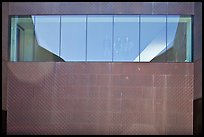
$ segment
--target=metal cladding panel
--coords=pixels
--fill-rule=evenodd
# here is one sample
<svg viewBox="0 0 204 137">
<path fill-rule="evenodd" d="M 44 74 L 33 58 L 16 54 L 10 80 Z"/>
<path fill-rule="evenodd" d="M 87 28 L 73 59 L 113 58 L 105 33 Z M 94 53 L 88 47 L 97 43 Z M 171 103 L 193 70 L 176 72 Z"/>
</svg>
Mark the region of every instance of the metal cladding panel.
<svg viewBox="0 0 204 137">
<path fill-rule="evenodd" d="M 9 29 L 8 31 L 9 25 L 9 17 L 8 19 L 9 11 L 8 12 L 9 8 L 8 9 L 9 5 L 8 2 L 3 2 L 2 5 L 2 49 L 1 47 L 2 51 L 2 60 L 8 61 L 8 35 Z"/>
<path fill-rule="evenodd" d="M 155 14 L 167 14 L 167 3 L 169 2 L 153 2 L 152 9 L 152 13 Z"/>
<path fill-rule="evenodd" d="M 194 27 L 193 32 L 194 41 L 193 42 L 193 58 L 194 62 L 195 62 L 202 58 L 202 3 L 200 2 L 196 2 L 194 5 L 195 10 L 195 14 L 193 20 L 194 18 L 193 27 Z M 198 26 L 200 27 L 197 27 Z"/>
<path fill-rule="evenodd" d="M 2 52 L 1 51 L 2 55 L 2 110 L 7 110 L 6 106 L 7 102 L 6 103 L 7 95 L 7 69 L 8 53 L 8 28 L 7 30 L 8 26 L 8 4 L 9 6 L 8 2 L 3 2 L 2 5 L 2 48 L 1 46 Z"/>
<path fill-rule="evenodd" d="M 167 9 L 168 9 L 167 13 L 170 14 L 183 14 L 187 15 L 191 14 L 189 15 L 194 15 L 194 3 L 192 2 L 168 2 L 167 6 L 168 5 Z"/>
<path fill-rule="evenodd" d="M 192 108 L 193 102 L 193 63 L 111 63 L 65 62 L 59 62 L 55 63 L 49 62 L 8 62 L 8 101 L 7 134 L 32 134 L 37 135 L 41 134 L 45 135 L 56 134 L 54 135 L 75 134 L 105 134 L 103 135 L 116 134 L 122 135 L 129 134 L 155 134 L 159 135 L 164 134 L 193 134 L 193 112 Z"/>
<path fill-rule="evenodd" d="M 198 60 L 194 63 L 194 100 L 201 98 L 202 98 L 202 58 Z"/>
<path fill-rule="evenodd" d="M 33 15 L 38 14 L 36 15 L 43 14 L 179 14 L 194 15 L 194 3 L 192 2 L 28 2 L 10 2 L 9 5 L 9 15 Z"/>
<path fill-rule="evenodd" d="M 193 55 L 194 63 L 194 82 L 195 80 L 194 86 L 195 84 L 194 98 L 195 100 L 199 98 L 202 98 L 202 3 L 200 2 L 196 2 L 194 8 L 195 8 L 194 25 L 194 30 L 193 34 L 194 40 L 194 45 L 193 49 L 194 53 Z M 200 27 L 197 27 L 198 26 Z"/>
<path fill-rule="evenodd" d="M 6 111 L 7 109 L 6 105 L 7 107 L 7 99 L 6 101 L 7 97 L 7 62 L 3 60 L 2 63 L 2 110 Z"/>
<path fill-rule="evenodd" d="M 10 2 L 9 5 L 9 14 L 12 15 L 23 15 L 44 14 L 151 14 L 152 12 L 152 3 L 150 2 L 76 2 L 30 2 Z"/>
</svg>

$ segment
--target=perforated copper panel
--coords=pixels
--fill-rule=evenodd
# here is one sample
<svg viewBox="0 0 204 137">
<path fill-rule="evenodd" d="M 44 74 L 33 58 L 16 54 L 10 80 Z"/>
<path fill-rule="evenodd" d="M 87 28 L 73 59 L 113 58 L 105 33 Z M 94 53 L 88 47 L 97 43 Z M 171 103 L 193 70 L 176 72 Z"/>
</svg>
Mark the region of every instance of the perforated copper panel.
<svg viewBox="0 0 204 137">
<path fill-rule="evenodd" d="M 10 2 L 9 5 L 9 15 L 23 15 L 44 14 L 181 14 L 194 15 L 194 3 L 192 2 L 166 2 L 168 3 L 162 2 L 76 2 L 44 2 L 34 2 L 30 3 L 24 2 Z"/>
<path fill-rule="evenodd" d="M 125 63 L 69 63 L 23 62 L 14 63 L 9 61 L 8 66 L 8 118 L 7 122 L 8 128 L 7 130 L 8 134 L 54 134 L 58 135 L 65 134 L 146 134 L 192 134 L 192 113 L 193 71 L 191 63 Z M 178 74 L 180 69 L 182 69 L 182 73 Z"/>
<path fill-rule="evenodd" d="M 195 80 L 194 87 L 194 100 L 201 98 L 202 98 L 202 58 L 198 60 L 194 63 L 194 82 Z"/>
<path fill-rule="evenodd" d="M 8 103 L 6 101 L 7 97 L 7 69 L 8 53 L 8 29 L 7 31 L 8 25 L 8 3 L 4 2 L 2 4 L 2 48 L 1 46 L 2 52 L 1 51 L 2 55 L 2 110 L 7 110 L 6 104 Z"/>
<path fill-rule="evenodd" d="M 1 46 L 2 52 L 2 60 L 7 61 L 8 61 L 8 32 L 9 32 L 7 28 L 9 28 L 9 16 L 8 18 L 9 13 L 8 9 L 9 5 L 7 2 L 2 2 L 2 48 Z"/>
<path fill-rule="evenodd" d="M 30 3 L 22 2 L 10 2 L 9 14 L 12 15 L 23 15 L 42 14 L 147 14 L 152 12 L 152 3 L 150 2 L 100 2 L 73 2 L 51 2 L 53 3 L 47 2 L 34 2 Z"/>
<path fill-rule="evenodd" d="M 167 14 L 167 2 L 153 2 L 152 9 L 152 13 L 155 14 Z"/>
<path fill-rule="evenodd" d="M 191 2 L 181 2 L 183 3 L 175 2 L 168 2 L 168 14 L 194 14 L 194 4 Z"/>
<path fill-rule="evenodd" d="M 192 86 L 194 81 L 193 64 L 187 63 L 112 63 L 44 63 L 31 62 L 15 63 L 9 62 L 9 66 L 7 86 L 8 94 L 8 134 L 192 134 L 192 103 L 191 99 L 193 90 Z M 60 3 L 56 2 L 52 3 L 47 2 L 33 3 L 11 2 L 6 5 L 10 9 L 5 11 L 3 5 L 2 16 L 3 20 L 2 37 L 2 58 L 7 61 L 8 45 L 7 29 L 8 23 L 7 14 L 11 15 L 56 14 L 124 14 L 128 13 L 133 14 L 165 14 L 165 4 L 148 2 L 149 3 L 114 3 L 110 2 L 104 3 Z M 167 14 L 183 14 L 194 15 L 194 3 L 169 3 L 166 7 Z M 195 8 L 195 26 L 199 26 L 199 30 L 195 27 L 195 36 L 194 45 L 195 59 L 199 59 L 202 52 L 198 46 L 202 47 L 201 31 L 202 18 L 196 12 L 200 11 L 202 8 Z M 195 91 L 194 98 L 201 97 L 202 85 L 198 83 L 202 80 L 197 70 L 197 66 L 201 66 L 200 60 L 195 66 Z M 130 79 L 135 81 L 129 84 Z M 183 82 L 179 77 L 185 78 Z M 139 74 L 140 78 L 136 78 Z M 154 102 L 152 104 L 147 102 Z"/>
</svg>

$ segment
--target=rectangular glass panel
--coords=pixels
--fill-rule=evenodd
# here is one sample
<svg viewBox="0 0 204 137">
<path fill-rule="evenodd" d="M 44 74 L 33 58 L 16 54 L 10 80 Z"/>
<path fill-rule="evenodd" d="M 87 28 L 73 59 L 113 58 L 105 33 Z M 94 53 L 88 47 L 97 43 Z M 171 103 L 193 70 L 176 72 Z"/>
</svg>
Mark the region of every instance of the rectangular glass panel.
<svg viewBox="0 0 204 137">
<path fill-rule="evenodd" d="M 61 53 L 60 57 L 64 59 L 66 61 L 85 61 L 86 59 L 86 16 L 61 16 Z"/>
<path fill-rule="evenodd" d="M 49 52 L 58 56 L 59 56 L 60 38 L 60 16 L 56 16 L 50 15 L 52 16 L 35 16 L 35 32 L 38 44 L 43 48 Z"/>
<path fill-rule="evenodd" d="M 166 57 L 166 16 L 160 15 L 142 15 L 141 17 L 141 21 L 140 42 L 140 62 L 164 62 Z"/>
<path fill-rule="evenodd" d="M 10 54 L 10 61 L 33 61 L 34 51 L 34 37 L 35 39 L 34 32 L 34 25 L 31 16 L 20 16 L 22 17 L 17 16 L 13 16 L 12 18 L 11 16 L 11 29 Z"/>
<path fill-rule="evenodd" d="M 167 17 L 167 61 L 170 62 L 191 62 L 192 60 L 192 49 L 191 40 L 192 36 L 191 27 L 191 17 L 180 16 L 176 15 L 172 15 Z"/>
<path fill-rule="evenodd" d="M 114 16 L 114 42 L 113 49 L 114 47 L 113 61 L 120 61 L 139 62 L 139 16 L 124 16 L 118 15 L 120 16 Z"/>
<path fill-rule="evenodd" d="M 60 41 L 60 16 L 50 15 L 48 16 L 33 16 L 33 18 L 35 26 L 35 33 L 36 37 L 35 42 L 35 61 L 65 61 L 59 57 Z"/>
<path fill-rule="evenodd" d="M 113 16 L 106 16 L 101 15 L 99 16 L 91 15 L 87 17 L 87 60 L 90 61 L 112 61 L 112 38 L 113 20 Z"/>
</svg>

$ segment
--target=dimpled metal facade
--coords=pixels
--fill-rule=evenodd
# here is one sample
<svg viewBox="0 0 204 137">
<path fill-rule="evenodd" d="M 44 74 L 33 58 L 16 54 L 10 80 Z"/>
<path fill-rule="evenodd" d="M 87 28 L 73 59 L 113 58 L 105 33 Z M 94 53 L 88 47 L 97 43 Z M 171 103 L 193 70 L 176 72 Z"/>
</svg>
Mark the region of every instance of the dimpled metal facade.
<svg viewBox="0 0 204 137">
<path fill-rule="evenodd" d="M 36 134 L 34 135 L 42 134 L 46 135 L 55 134 L 59 135 L 76 134 L 154 134 L 158 135 L 165 134 L 193 134 L 193 100 L 203 95 L 201 94 L 202 84 L 198 84 L 203 80 L 200 76 L 202 60 L 202 50 L 200 50 L 202 43 L 200 27 L 196 27 L 202 22 L 202 15 L 200 19 L 200 8 L 202 12 L 202 4 L 191 2 L 124 2 L 126 3 L 119 2 L 87 2 L 89 3 L 81 2 L 77 3 L 73 2 L 55 2 L 51 3 L 47 2 L 33 2 L 29 3 L 25 2 L 4 2 L 2 6 L 2 42 L 2 82 L 3 110 L 7 110 L 7 134 Z M 8 62 L 9 50 L 9 15 L 49 15 L 86 14 L 149 14 L 153 15 L 162 14 L 167 15 L 171 14 L 192 15 L 195 17 L 193 28 L 193 41 L 194 63 L 114 63 L 66 62 Z"/>
</svg>

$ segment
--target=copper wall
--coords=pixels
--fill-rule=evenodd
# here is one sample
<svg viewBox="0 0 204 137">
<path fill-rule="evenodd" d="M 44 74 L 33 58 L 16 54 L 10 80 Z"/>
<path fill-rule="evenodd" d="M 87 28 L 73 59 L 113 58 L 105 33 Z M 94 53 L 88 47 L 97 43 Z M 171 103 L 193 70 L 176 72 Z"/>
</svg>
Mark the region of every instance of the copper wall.
<svg viewBox="0 0 204 137">
<path fill-rule="evenodd" d="M 195 11 L 194 22 L 195 26 L 199 26 L 194 28 L 194 62 L 195 72 L 194 70 L 195 76 L 195 89 L 194 98 L 195 100 L 201 98 L 202 98 L 202 45 L 203 47 L 202 42 L 202 3 L 200 2 L 196 3 L 195 4 Z"/>
<path fill-rule="evenodd" d="M 9 5 L 9 14 L 12 15 L 25 15 L 44 14 L 176 14 L 193 15 L 194 13 L 194 2 L 10 2 Z"/>
<path fill-rule="evenodd" d="M 192 134 L 193 118 L 192 110 L 193 96 L 193 63 L 100 63 L 54 63 L 20 62 L 16 63 L 8 62 L 8 97 L 7 134 Z"/>
<path fill-rule="evenodd" d="M 7 69 L 8 53 L 7 55 L 8 51 L 8 10 L 9 4 L 7 3 L 2 3 L 2 110 L 6 110 L 6 106 L 7 102 L 6 104 L 7 94 Z"/>
<path fill-rule="evenodd" d="M 195 12 L 194 21 L 194 42 L 194 111 L 193 109 L 194 117 L 194 124 L 193 122 L 194 134 L 197 135 L 201 135 L 202 133 L 202 45 L 203 47 L 202 42 L 202 3 L 200 2 L 196 2 L 194 5 Z"/>
</svg>

